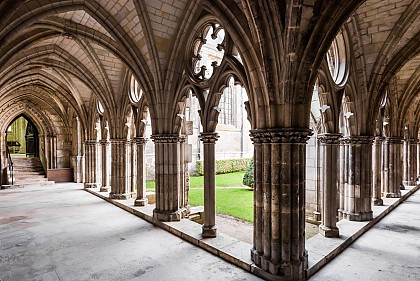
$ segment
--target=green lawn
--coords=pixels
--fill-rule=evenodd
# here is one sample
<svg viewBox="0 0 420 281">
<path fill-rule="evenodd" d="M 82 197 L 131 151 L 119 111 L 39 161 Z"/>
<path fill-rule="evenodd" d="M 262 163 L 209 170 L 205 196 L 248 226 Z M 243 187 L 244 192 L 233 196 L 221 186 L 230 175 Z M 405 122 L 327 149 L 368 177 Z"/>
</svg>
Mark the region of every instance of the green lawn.
<svg viewBox="0 0 420 281">
<path fill-rule="evenodd" d="M 235 173 L 221 174 L 217 174 L 216 177 L 216 186 L 220 187 L 231 186 L 243 186 L 242 181 L 244 174 L 244 172 L 233 172 Z M 203 187 L 204 185 L 204 176 L 193 176 L 195 177 L 190 177 L 190 187 Z"/>
<path fill-rule="evenodd" d="M 253 190 L 243 185 L 242 182 L 244 172 L 233 172 L 235 173 L 221 174 L 216 175 L 216 186 L 218 187 L 216 190 L 216 212 L 219 214 L 226 214 L 246 221 L 253 222 Z M 190 177 L 189 205 L 202 206 L 204 201 L 204 192 L 203 188 L 204 177 L 201 176 Z M 154 191 L 155 186 L 155 182 L 147 182 L 146 187 L 147 191 Z M 242 186 L 245 188 L 225 188 L 230 186 Z"/>
<path fill-rule="evenodd" d="M 253 190 L 248 188 L 216 188 L 216 212 L 219 214 L 224 214 L 232 216 L 246 221 L 253 222 Z M 203 205 L 204 199 L 204 192 L 203 188 L 191 188 L 189 192 L 189 204 L 194 206 Z"/>
<path fill-rule="evenodd" d="M 216 175 L 216 185 L 219 186 L 223 187 L 228 186 L 243 186 L 242 181 L 244 174 L 244 172 L 233 172 L 235 173 L 221 174 Z M 204 176 L 191 176 L 190 179 L 190 187 L 203 187 L 204 183 Z M 146 182 L 146 189 L 152 191 L 154 190 L 155 186 L 155 182 L 153 181 L 150 181 Z"/>
</svg>

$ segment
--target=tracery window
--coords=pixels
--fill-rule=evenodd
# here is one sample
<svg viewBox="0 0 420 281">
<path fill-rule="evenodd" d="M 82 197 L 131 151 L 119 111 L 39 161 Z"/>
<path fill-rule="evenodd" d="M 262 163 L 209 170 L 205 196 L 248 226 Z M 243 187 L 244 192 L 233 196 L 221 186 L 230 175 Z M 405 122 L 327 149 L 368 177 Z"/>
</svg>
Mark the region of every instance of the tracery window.
<svg viewBox="0 0 420 281">
<path fill-rule="evenodd" d="M 194 44 L 192 59 L 194 74 L 202 79 L 207 79 L 211 77 L 215 68 L 220 64 L 224 56 L 224 45 L 225 31 L 219 24 L 215 23 L 211 23 L 204 27 L 200 35 L 195 39 Z"/>
<path fill-rule="evenodd" d="M 336 84 L 341 86 L 345 84 L 348 76 L 348 65 L 346 62 L 346 54 L 347 50 L 346 49 L 345 38 L 342 31 L 336 37 L 332 43 L 326 55 L 327 62 L 330 74 L 333 80 Z"/>
<path fill-rule="evenodd" d="M 133 75 L 132 74 L 130 81 L 130 88 L 129 92 L 130 100 L 134 103 L 135 103 L 139 102 L 143 94 L 143 91 L 140 85 Z"/>
<path fill-rule="evenodd" d="M 234 107 L 234 93 L 233 82 L 231 82 L 228 87 L 225 88 L 221 97 L 219 104 L 220 111 L 218 119 L 218 123 L 220 124 L 229 125 L 235 125 L 234 122 L 233 105 Z"/>
<path fill-rule="evenodd" d="M 101 116 L 104 112 L 104 109 L 102 103 L 99 101 L 98 100 L 97 107 L 98 112 Z"/>
</svg>

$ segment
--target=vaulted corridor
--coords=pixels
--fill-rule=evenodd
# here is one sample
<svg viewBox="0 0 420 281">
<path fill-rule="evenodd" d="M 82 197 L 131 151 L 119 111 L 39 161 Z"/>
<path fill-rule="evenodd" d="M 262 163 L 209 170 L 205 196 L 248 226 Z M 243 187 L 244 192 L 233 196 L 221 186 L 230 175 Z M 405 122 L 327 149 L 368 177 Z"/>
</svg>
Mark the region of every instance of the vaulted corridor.
<svg viewBox="0 0 420 281">
<path fill-rule="evenodd" d="M 307 222 L 319 232 L 314 237 L 319 244 L 338 247 L 349 238 L 348 225 L 361 228 L 374 224 L 379 210 L 386 209 L 388 203 L 403 201 L 410 190 L 418 187 L 420 174 L 420 0 L 72 0 L 0 0 L 0 189 L 13 189 L 1 192 L 0 207 L 18 192 L 24 198 L 35 194 L 43 207 L 35 207 L 34 214 L 48 214 L 53 222 L 68 212 L 48 212 L 54 208 L 69 210 L 84 202 L 84 198 L 61 205 L 47 200 L 70 191 L 57 185 L 45 187 L 51 194 L 33 190 L 25 179 L 34 173 L 12 160 L 17 157 L 36 157 L 42 180 L 48 183 L 76 183 L 104 199 L 147 214 L 156 225 L 171 226 L 175 233 L 200 204 L 204 214 L 193 237 L 200 243 L 218 244 L 221 236 L 217 214 L 220 194 L 216 174 L 247 171 L 247 184 L 253 193 L 242 212 L 249 211 L 248 221 L 252 224 L 252 242 L 241 253 L 246 266 L 255 276 L 274 281 L 303 281 L 330 258 L 327 253 L 314 251 L 314 244 L 305 240 Z M 103 278 L 95 274 L 104 271 L 113 274 L 112 267 L 117 263 L 118 244 L 129 243 L 112 235 L 134 226 L 130 222 L 90 234 L 86 246 L 108 243 L 98 259 L 107 259 L 109 268 L 96 268 L 92 260 L 88 258 L 89 268 L 76 261 L 77 273 L 87 273 L 83 278 Z M 174 271 L 181 271 L 192 256 L 174 246 L 175 255 L 169 251 L 161 271 L 171 278 Z M 63 227 L 72 231 L 87 230 L 91 212 L 104 224 L 107 220 L 98 210 L 85 209 L 69 219 L 75 223 Z M 20 218 L 32 215 L 14 213 L 11 208 L 0 214 L 0 220 L 24 230 L 32 224 Z M 41 274 L 62 274 L 73 269 L 44 261 L 34 264 Z M 145 258 L 140 245 L 140 249 L 133 250 L 130 262 L 119 264 L 140 274 L 148 268 L 148 263 L 135 265 L 134 260 Z M 86 237 L 75 235 L 79 244 L 53 242 L 58 253 L 69 245 L 89 257 L 91 253 L 80 247 Z M 202 175 L 202 201 L 193 204 L 193 178 Z M 197 264 L 208 276 L 214 256 L 207 256 Z M 43 234 L 52 240 L 60 229 L 48 222 Z M 31 237 L 18 232 L 21 241 L 12 245 L 33 245 Z M 226 264 L 226 279 L 233 278 L 237 271 Z M 14 255 L 10 252 L 8 270 L 18 271 L 20 266 L 13 268 Z M 66 264 L 65 255 L 56 258 Z"/>
</svg>

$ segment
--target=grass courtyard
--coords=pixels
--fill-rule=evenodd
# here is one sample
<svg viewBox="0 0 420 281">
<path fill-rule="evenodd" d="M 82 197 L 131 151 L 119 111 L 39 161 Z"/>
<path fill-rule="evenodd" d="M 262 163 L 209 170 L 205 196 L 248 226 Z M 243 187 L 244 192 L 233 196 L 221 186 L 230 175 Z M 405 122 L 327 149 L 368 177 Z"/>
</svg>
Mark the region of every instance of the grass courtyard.
<svg viewBox="0 0 420 281">
<path fill-rule="evenodd" d="M 221 174 L 216 175 L 216 213 L 228 215 L 250 222 L 253 222 L 253 190 L 250 188 L 242 184 L 244 172 L 233 172 L 235 173 Z M 195 176 L 190 178 L 189 204 L 195 206 L 203 205 L 204 201 L 204 176 Z M 154 190 L 154 182 L 148 182 L 146 186 L 147 190 L 152 191 Z"/>
</svg>

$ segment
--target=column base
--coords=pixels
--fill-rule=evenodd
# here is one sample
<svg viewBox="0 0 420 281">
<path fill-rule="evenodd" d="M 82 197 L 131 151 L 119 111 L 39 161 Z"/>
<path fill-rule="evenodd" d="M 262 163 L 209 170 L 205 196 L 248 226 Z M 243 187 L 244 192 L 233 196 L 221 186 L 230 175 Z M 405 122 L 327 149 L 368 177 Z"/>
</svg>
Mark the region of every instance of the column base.
<svg viewBox="0 0 420 281">
<path fill-rule="evenodd" d="M 96 183 L 84 183 L 84 187 L 85 189 L 88 188 L 97 188 L 98 186 L 98 184 Z"/>
<path fill-rule="evenodd" d="M 353 213 L 343 212 L 344 218 L 349 220 L 350 221 L 369 221 L 373 219 L 373 213 L 371 210 L 370 212 L 360 213 Z"/>
<path fill-rule="evenodd" d="M 382 192 L 382 197 L 389 198 L 399 198 L 401 197 L 401 193 L 400 192 L 396 193 L 392 193 L 384 192 L 383 194 Z"/>
<path fill-rule="evenodd" d="M 125 200 L 132 198 L 135 196 L 135 193 L 128 193 L 120 194 L 114 193 L 110 193 L 109 196 L 110 199 Z"/>
<path fill-rule="evenodd" d="M 109 192 L 110 188 L 110 186 L 103 186 L 100 188 L 100 192 Z"/>
<path fill-rule="evenodd" d="M 321 224 L 320 226 L 319 224 L 319 233 L 325 237 L 329 238 L 338 237 L 339 237 L 339 229 L 336 227 L 331 228 Z"/>
<path fill-rule="evenodd" d="M 134 206 L 144 206 L 148 205 L 148 199 L 146 198 L 142 198 L 140 199 L 136 199 L 134 203 Z"/>
<path fill-rule="evenodd" d="M 372 199 L 372 204 L 375 206 L 383 206 L 383 200 L 380 198 L 373 199 L 375 198 Z"/>
<path fill-rule="evenodd" d="M 182 210 L 172 211 L 162 211 L 155 208 L 153 211 L 153 217 L 158 220 L 161 221 L 169 222 L 174 221 L 180 221 L 182 214 L 181 215 Z"/>
<path fill-rule="evenodd" d="M 202 228 L 202 237 L 205 238 L 215 238 L 217 235 L 217 227 L 216 225 L 212 226 L 207 226 L 203 225 Z"/>
<path fill-rule="evenodd" d="M 403 185 L 406 186 L 415 186 L 416 185 L 416 181 L 403 181 Z"/>
<path fill-rule="evenodd" d="M 338 211 L 338 220 L 340 220 L 344 219 L 344 210 L 342 209 L 338 209 L 337 213 Z"/>
<path fill-rule="evenodd" d="M 317 222 L 321 221 L 321 213 L 318 211 L 314 211 L 313 214 L 314 221 L 319 221 Z"/>
<path fill-rule="evenodd" d="M 266 280 L 275 281 L 304 280 L 305 272 L 307 264 L 307 255 L 305 255 L 303 261 L 285 261 L 280 264 L 273 264 L 271 260 L 269 260 L 262 256 L 253 248 L 251 251 L 251 259 L 255 263 L 251 265 L 251 272 L 262 278 Z"/>
</svg>

